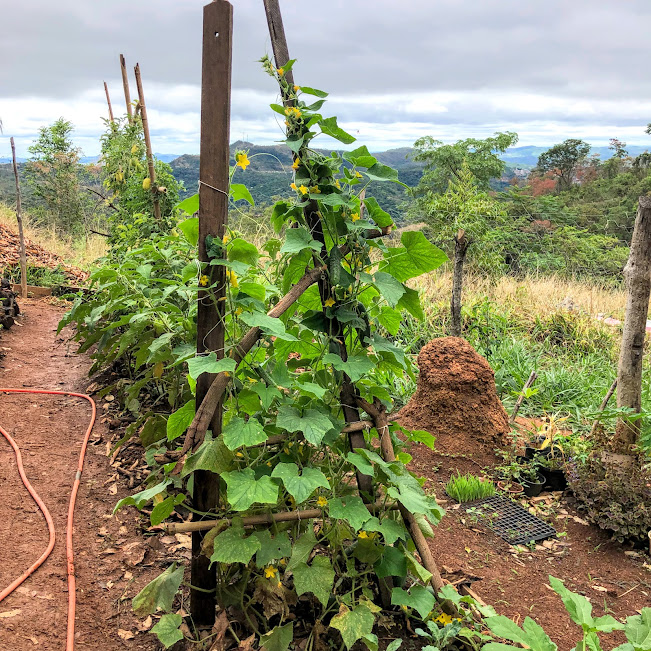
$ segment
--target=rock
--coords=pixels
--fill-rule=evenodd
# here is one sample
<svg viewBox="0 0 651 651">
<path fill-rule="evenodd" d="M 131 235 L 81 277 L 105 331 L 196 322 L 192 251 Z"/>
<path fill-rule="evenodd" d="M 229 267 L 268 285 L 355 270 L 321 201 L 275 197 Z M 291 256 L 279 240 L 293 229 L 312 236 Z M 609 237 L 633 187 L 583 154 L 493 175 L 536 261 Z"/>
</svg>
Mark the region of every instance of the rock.
<svg viewBox="0 0 651 651">
<path fill-rule="evenodd" d="M 419 377 L 417 389 L 408 404 L 400 412 L 398 417 L 402 425 L 415 429 L 428 429 L 436 434 L 438 444 L 443 443 L 443 447 L 465 449 L 472 453 L 477 441 L 489 445 L 492 453 L 492 446 L 510 431 L 508 416 L 497 395 L 493 371 L 487 361 L 476 352 L 471 345 L 462 338 L 444 337 L 432 341 L 423 347 L 418 356 Z M 456 445 L 445 445 L 458 440 Z"/>
</svg>

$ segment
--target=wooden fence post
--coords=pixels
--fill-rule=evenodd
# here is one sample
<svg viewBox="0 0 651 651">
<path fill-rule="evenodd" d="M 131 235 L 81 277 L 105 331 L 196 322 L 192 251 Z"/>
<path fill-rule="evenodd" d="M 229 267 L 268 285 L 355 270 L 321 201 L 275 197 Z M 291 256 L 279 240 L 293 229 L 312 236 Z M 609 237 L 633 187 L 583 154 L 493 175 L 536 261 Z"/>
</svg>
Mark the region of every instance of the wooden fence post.
<svg viewBox="0 0 651 651">
<path fill-rule="evenodd" d="M 642 374 L 642 365 L 651 287 L 651 197 L 643 196 L 639 198 L 638 209 L 631 243 L 629 259 L 624 269 L 627 292 L 626 308 L 618 368 L 617 385 L 617 407 L 631 408 L 636 412 L 641 412 Z M 637 442 L 640 430 L 640 422 L 621 417 L 616 425 L 615 447 L 625 452 L 630 452 L 630 447 Z"/>
<path fill-rule="evenodd" d="M 125 58 L 121 53 L 120 56 L 120 61 L 122 78 L 127 112 L 128 116 L 129 123 L 131 123 L 133 118 L 133 108 L 131 103 L 131 99 L 129 85 L 128 77 Z"/>
<path fill-rule="evenodd" d="M 114 118 L 110 97 L 108 87 L 106 82 L 104 82 L 104 86 L 108 107 L 109 115 L 109 119 L 112 124 L 114 122 Z"/>
<path fill-rule="evenodd" d="M 455 252 L 453 278 L 453 284 L 451 302 L 451 335 L 455 337 L 461 337 L 462 333 L 461 304 L 463 281 L 463 269 L 466 256 L 470 241 L 467 237 L 464 229 L 460 229 L 454 238 L 455 246 Z"/>
<path fill-rule="evenodd" d="M 158 195 L 158 188 L 156 184 L 156 178 L 152 148 L 149 127 L 140 71 L 139 64 L 135 65 L 135 75 L 138 94 L 138 106 L 141 114 L 148 166 L 150 183 L 150 188 L 153 198 L 154 218 L 159 222 L 161 218 L 160 205 Z"/>
<path fill-rule="evenodd" d="M 27 298 L 27 281 L 26 256 L 24 236 L 22 215 L 21 196 L 15 148 L 14 138 L 11 136 L 10 141 L 11 146 L 16 190 L 16 215 L 18 224 L 20 256 L 20 266 L 21 294 L 22 298 Z"/>
<path fill-rule="evenodd" d="M 203 8 L 203 31 L 199 211 L 199 261 L 209 262 L 206 247 L 206 237 L 210 235 L 221 240 L 224 236 L 228 210 L 230 111 L 232 44 L 232 5 L 227 0 L 215 0 Z M 208 266 L 204 273 L 210 277 L 211 292 L 200 290 L 198 300 L 197 335 L 197 350 L 199 354 L 214 350 L 218 359 L 224 357 L 225 335 L 224 323 L 225 305 L 226 281 L 225 266 Z M 215 596 L 213 592 L 217 586 L 215 568 L 209 570 L 209 559 L 200 553 L 204 533 L 199 531 L 192 534 L 191 584 L 202 590 L 191 590 L 191 612 L 196 625 L 213 625 L 215 616 Z M 193 505 L 198 511 L 207 512 L 219 505 L 219 476 L 208 471 L 195 471 Z M 197 380 L 196 405 L 200 406 L 215 376 L 202 374 Z M 211 422 L 213 437 L 221 434 L 223 408 L 221 399 Z"/>
</svg>

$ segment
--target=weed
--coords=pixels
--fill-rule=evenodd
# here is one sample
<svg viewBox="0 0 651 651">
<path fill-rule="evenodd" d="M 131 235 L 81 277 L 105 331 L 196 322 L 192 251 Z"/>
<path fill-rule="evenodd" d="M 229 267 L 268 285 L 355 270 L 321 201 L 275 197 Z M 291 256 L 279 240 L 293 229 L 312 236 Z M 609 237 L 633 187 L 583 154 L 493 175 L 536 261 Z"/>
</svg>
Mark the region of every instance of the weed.
<svg viewBox="0 0 651 651">
<path fill-rule="evenodd" d="M 471 474 L 462 475 L 459 473 L 450 479 L 446 486 L 446 491 L 448 495 L 459 502 L 469 502 L 489 497 L 495 494 L 495 486 L 491 481 Z"/>
</svg>

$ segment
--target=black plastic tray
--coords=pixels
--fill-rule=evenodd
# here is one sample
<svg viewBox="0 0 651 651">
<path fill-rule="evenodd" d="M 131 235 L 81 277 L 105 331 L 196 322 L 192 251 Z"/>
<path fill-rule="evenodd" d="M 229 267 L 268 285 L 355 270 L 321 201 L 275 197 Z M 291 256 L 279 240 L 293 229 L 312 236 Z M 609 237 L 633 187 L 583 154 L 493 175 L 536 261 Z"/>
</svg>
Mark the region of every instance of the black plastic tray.
<svg viewBox="0 0 651 651">
<path fill-rule="evenodd" d="M 490 497 L 461 505 L 464 510 L 475 509 L 481 510 L 480 522 L 486 525 L 504 540 L 512 545 L 525 544 L 542 540 L 556 535 L 557 531 L 548 524 L 530 513 L 521 506 L 509 498 L 497 494 Z"/>
</svg>

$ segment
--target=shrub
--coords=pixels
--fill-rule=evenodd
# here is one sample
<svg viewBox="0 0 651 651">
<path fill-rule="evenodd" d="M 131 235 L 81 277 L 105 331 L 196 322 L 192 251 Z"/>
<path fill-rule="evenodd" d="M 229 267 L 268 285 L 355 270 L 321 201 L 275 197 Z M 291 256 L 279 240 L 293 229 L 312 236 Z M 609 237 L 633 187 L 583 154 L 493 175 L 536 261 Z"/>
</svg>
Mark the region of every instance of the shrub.
<svg viewBox="0 0 651 651">
<path fill-rule="evenodd" d="M 648 533 L 651 529 L 651 469 L 638 466 L 631 467 L 611 464 L 607 465 L 593 455 L 583 464 L 575 462 L 569 464 L 568 481 L 587 519 L 613 535 L 620 542 L 648 543 Z"/>
<path fill-rule="evenodd" d="M 459 473 L 450 479 L 446 486 L 446 491 L 449 496 L 460 502 L 468 502 L 489 497 L 495 494 L 495 486 L 491 481 L 471 474 L 462 475 Z"/>
</svg>

